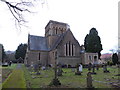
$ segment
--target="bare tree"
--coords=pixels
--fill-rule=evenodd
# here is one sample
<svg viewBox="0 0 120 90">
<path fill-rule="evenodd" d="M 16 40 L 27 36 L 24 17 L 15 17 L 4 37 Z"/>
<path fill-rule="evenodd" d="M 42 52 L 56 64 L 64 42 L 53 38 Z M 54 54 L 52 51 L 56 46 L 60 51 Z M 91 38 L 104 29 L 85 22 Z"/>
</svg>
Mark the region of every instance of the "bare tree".
<svg viewBox="0 0 120 90">
<path fill-rule="evenodd" d="M 34 6 L 33 2 L 37 1 L 41 1 L 42 6 L 44 3 L 43 1 L 45 0 L 15 0 L 17 1 L 13 0 L 15 2 L 11 2 L 7 0 L 0 0 L 0 1 L 5 3 L 9 9 L 11 13 L 15 20 L 15 25 L 18 25 L 21 29 L 21 26 L 25 26 L 25 22 L 26 24 L 27 22 L 24 17 L 23 14 L 23 13 L 28 12 L 29 13 L 33 13 L 30 9 L 30 7 L 34 7 Z"/>
</svg>

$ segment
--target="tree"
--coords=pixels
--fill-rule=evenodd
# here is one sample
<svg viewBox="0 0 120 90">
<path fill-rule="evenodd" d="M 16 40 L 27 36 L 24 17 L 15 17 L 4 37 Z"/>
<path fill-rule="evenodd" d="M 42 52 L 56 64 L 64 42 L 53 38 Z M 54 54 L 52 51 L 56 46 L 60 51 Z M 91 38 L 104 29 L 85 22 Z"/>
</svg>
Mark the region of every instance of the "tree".
<svg viewBox="0 0 120 90">
<path fill-rule="evenodd" d="M 98 53 L 98 57 L 100 60 L 101 53 L 99 53 L 103 50 L 102 47 L 101 40 L 99 36 L 98 37 L 98 33 L 96 29 L 97 28 L 92 28 L 89 33 L 90 34 L 87 34 L 84 40 L 85 51 L 87 52 L 94 53 Z"/>
<path fill-rule="evenodd" d="M 21 58 L 24 59 L 26 54 L 27 46 L 27 44 L 20 44 L 17 49 L 15 53 L 15 58 L 17 59 Z"/>
<path fill-rule="evenodd" d="M 6 56 L 5 49 L 4 51 L 4 46 L 2 44 L 2 61 L 3 63 Z"/>
<path fill-rule="evenodd" d="M 30 10 L 30 7 L 34 7 L 34 2 L 37 1 L 35 2 L 40 1 L 41 1 L 41 4 L 45 4 L 45 1 L 43 0 L 12 0 L 14 1 L 10 0 L 12 1 L 8 0 L 0 0 L 1 2 L 5 3 L 13 17 L 14 17 L 15 21 L 15 25 L 18 25 L 21 29 L 21 26 L 25 26 L 25 23 L 29 21 L 26 21 L 23 14 L 25 14 L 25 12 L 32 13 L 32 10 Z"/>
<path fill-rule="evenodd" d="M 114 65 L 118 63 L 118 57 L 117 53 L 114 53 L 112 56 L 112 61 Z"/>
</svg>

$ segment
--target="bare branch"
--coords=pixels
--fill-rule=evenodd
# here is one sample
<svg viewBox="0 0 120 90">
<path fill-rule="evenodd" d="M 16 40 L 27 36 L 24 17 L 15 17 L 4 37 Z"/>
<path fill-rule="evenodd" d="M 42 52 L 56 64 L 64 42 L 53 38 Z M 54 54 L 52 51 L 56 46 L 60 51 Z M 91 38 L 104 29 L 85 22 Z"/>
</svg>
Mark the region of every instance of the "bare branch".
<svg viewBox="0 0 120 90">
<path fill-rule="evenodd" d="M 15 26 L 17 21 L 17 23 L 20 28 L 22 24 L 23 27 L 23 24 L 21 23 L 26 23 L 27 22 L 23 17 L 23 13 L 21 12 L 27 12 L 31 13 L 31 12 L 28 8 L 28 7 L 33 6 L 32 2 L 26 2 L 21 0 L 21 2 L 17 2 L 15 3 L 14 1 L 14 3 L 6 1 L 7 0 L 0 0 L 5 3 L 6 3 L 6 4 L 8 7 L 11 13 L 15 19 Z"/>
</svg>

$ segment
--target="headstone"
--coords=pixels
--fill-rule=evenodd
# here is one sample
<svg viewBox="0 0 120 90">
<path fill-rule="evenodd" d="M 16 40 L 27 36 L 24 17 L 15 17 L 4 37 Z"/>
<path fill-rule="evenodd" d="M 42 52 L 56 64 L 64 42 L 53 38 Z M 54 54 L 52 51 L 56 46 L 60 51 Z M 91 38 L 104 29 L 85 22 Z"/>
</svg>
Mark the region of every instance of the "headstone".
<svg viewBox="0 0 120 90">
<path fill-rule="evenodd" d="M 89 63 L 88 68 L 89 71 L 91 71 L 92 65 L 93 64 Z"/>
<path fill-rule="evenodd" d="M 57 72 L 57 76 L 62 76 L 62 72 L 63 72 L 61 68 L 58 68 Z"/>
<path fill-rule="evenodd" d="M 93 63 L 92 67 L 92 71 L 91 74 L 96 74 L 95 69 L 95 65 Z"/>
<path fill-rule="evenodd" d="M 79 64 L 79 72 L 82 72 L 82 68 L 83 68 L 82 64 Z"/>
<path fill-rule="evenodd" d="M 58 65 L 57 74 L 58 76 L 62 76 L 62 71 L 63 73 L 61 66 L 61 64 Z"/>
<path fill-rule="evenodd" d="M 103 72 L 106 73 L 110 73 L 107 69 L 107 64 L 106 64 L 104 65 L 103 66 Z"/>
<path fill-rule="evenodd" d="M 82 71 L 81 73 L 82 69 L 81 67 L 78 63 L 76 67 L 77 67 L 77 72 L 75 72 L 75 75 L 81 75 Z"/>
<path fill-rule="evenodd" d="M 99 70 L 99 65 L 97 63 L 96 68 L 96 70 Z"/>
<path fill-rule="evenodd" d="M 92 81 L 91 72 L 88 72 L 87 75 L 87 88 L 93 88 Z"/>
<path fill-rule="evenodd" d="M 36 75 L 40 75 L 39 69 L 40 69 L 39 65 L 37 64 L 35 64 L 34 67 L 34 72 L 36 72 Z"/>
<path fill-rule="evenodd" d="M 75 69 L 73 68 L 70 70 L 73 72 L 75 72 Z"/>
<path fill-rule="evenodd" d="M 41 70 L 46 70 L 46 67 L 44 66 L 40 67 L 43 69 Z"/>
</svg>

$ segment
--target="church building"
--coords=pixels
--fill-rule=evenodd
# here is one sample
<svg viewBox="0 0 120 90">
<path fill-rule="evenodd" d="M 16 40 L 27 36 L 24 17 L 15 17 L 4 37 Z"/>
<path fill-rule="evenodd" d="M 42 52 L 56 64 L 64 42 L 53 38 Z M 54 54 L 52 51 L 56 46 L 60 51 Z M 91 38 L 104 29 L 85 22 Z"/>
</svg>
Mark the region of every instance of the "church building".
<svg viewBox="0 0 120 90">
<path fill-rule="evenodd" d="M 67 65 L 76 66 L 76 64 L 80 63 L 84 63 L 84 60 L 81 53 L 82 49 L 79 43 L 74 36 L 70 29 L 69 25 L 66 23 L 59 22 L 51 20 L 50 20 L 46 26 L 45 29 L 45 35 L 43 38 L 42 36 L 28 35 L 28 46 L 25 61 L 24 63 L 28 65 L 40 63 L 40 64 L 45 66 L 48 65 L 54 65 L 56 59 L 57 64 Z"/>
</svg>

